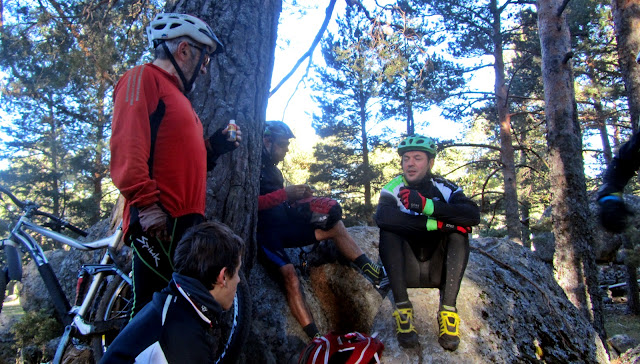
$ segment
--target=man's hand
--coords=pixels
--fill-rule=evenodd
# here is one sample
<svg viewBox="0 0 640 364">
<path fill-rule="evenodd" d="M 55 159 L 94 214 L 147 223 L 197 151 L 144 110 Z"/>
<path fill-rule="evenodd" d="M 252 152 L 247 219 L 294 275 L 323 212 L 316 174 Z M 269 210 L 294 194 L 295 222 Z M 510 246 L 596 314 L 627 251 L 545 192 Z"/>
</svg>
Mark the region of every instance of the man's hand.
<svg viewBox="0 0 640 364">
<path fill-rule="evenodd" d="M 423 214 L 429 217 L 433 212 L 434 208 L 433 201 L 422 196 L 418 191 L 402 187 L 398 195 L 404 207 L 412 211 Z"/>
<path fill-rule="evenodd" d="M 228 126 L 227 127 L 218 129 L 209 139 L 210 147 L 217 156 L 221 155 L 234 150 L 239 146 L 242 139 L 242 133 L 239 126 L 237 126 L 237 132 L 236 141 L 232 142 L 227 140 Z"/>
<path fill-rule="evenodd" d="M 144 232 L 153 237 L 155 237 L 161 240 L 168 240 L 167 227 L 167 214 L 161 209 L 159 205 L 154 203 L 154 204 L 140 208 L 139 213 L 139 218 L 140 224 Z"/>
<path fill-rule="evenodd" d="M 441 221 L 438 221 L 437 226 L 438 224 L 438 230 L 448 233 L 454 232 L 458 232 L 464 234 L 466 234 L 471 233 L 472 229 L 471 227 L 460 226 L 451 224 L 445 223 Z"/>
<path fill-rule="evenodd" d="M 313 195 L 311 188 L 305 184 L 301 184 L 299 185 L 292 185 L 285 187 L 285 191 L 287 195 L 287 199 L 291 202 L 294 202 L 301 199 L 312 197 Z"/>
<path fill-rule="evenodd" d="M 614 233 L 618 233 L 624 230 L 627 226 L 627 221 L 629 216 L 633 215 L 631 211 L 626 206 L 621 197 L 616 194 L 612 194 L 603 197 L 598 200 L 598 203 L 600 207 L 599 211 L 599 215 L 602 226 L 607 230 Z"/>
</svg>

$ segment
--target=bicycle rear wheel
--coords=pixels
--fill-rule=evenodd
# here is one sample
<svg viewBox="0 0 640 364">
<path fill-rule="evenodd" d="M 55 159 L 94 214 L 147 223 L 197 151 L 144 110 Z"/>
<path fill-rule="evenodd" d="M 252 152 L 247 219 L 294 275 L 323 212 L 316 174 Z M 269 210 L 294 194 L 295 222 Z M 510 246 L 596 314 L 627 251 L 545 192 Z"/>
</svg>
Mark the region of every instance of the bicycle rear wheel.
<svg viewBox="0 0 640 364">
<path fill-rule="evenodd" d="M 116 275 L 108 284 L 97 307 L 95 319 L 107 322 L 111 321 L 115 324 L 114 328 L 100 335 L 94 336 L 91 340 L 91 344 L 94 360 L 98 363 L 109 346 L 121 330 L 128 322 L 133 304 L 133 293 L 132 286 L 120 277 Z"/>
<path fill-rule="evenodd" d="M 219 345 L 218 354 L 218 359 L 214 362 L 217 364 L 224 364 L 237 363 L 249 333 L 252 319 L 251 314 L 251 297 L 248 284 L 241 273 L 241 280 L 237 287 L 236 295 L 233 303 L 230 309 L 223 313 L 220 322 L 222 334 L 222 341 Z"/>
</svg>

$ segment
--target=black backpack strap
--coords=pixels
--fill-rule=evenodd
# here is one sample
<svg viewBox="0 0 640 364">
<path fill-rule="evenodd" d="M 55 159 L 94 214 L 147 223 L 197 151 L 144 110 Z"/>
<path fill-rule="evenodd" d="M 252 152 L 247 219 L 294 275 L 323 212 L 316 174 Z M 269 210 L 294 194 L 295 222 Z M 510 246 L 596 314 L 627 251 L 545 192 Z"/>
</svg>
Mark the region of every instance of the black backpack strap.
<svg viewBox="0 0 640 364">
<path fill-rule="evenodd" d="M 148 161 L 149 175 L 150 178 L 153 178 L 153 164 L 155 149 L 155 145 L 159 128 L 161 122 L 164 117 L 166 108 L 164 102 L 160 100 L 154 112 L 150 116 L 150 128 L 151 134 L 150 143 L 150 152 Z"/>
</svg>

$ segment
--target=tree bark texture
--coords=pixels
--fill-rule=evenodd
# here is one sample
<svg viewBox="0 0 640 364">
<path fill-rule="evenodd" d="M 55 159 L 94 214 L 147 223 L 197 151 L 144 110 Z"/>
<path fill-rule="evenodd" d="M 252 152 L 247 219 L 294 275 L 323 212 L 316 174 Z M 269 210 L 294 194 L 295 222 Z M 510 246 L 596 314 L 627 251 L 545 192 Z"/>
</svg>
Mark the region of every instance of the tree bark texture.
<svg viewBox="0 0 640 364">
<path fill-rule="evenodd" d="M 542 68 L 547 125 L 547 138 L 550 170 L 552 217 L 556 246 L 554 257 L 554 266 L 556 279 L 567 295 L 570 301 L 591 321 L 604 342 L 605 337 L 602 298 L 597 279 L 597 268 L 593 251 L 593 227 L 588 205 L 583 163 L 581 130 L 578 121 L 572 70 L 570 60 L 571 50 L 569 29 L 564 15 L 557 16 L 562 0 L 537 0 L 538 22 L 542 53 Z"/>
<path fill-rule="evenodd" d="M 500 12 L 496 0 L 492 0 L 491 5 L 493 17 L 493 34 L 495 85 L 496 105 L 500 129 L 500 139 L 501 147 L 500 152 L 503 171 L 504 191 L 504 203 L 507 231 L 509 238 L 521 244 L 522 240 L 518 207 L 517 182 L 515 164 L 515 156 L 512 139 L 512 127 L 508 107 L 508 99 L 505 77 L 505 71 L 502 40 Z"/>
<path fill-rule="evenodd" d="M 239 148 L 220 157 L 215 168 L 208 176 L 207 203 L 206 218 L 220 220 L 232 228 L 247 243 L 244 261 L 245 272 L 249 272 L 255 262 L 256 250 L 257 202 L 261 161 L 262 137 L 273 67 L 279 17 L 282 7 L 282 0 L 246 0 L 242 1 L 228 0 L 190 0 L 186 1 L 168 1 L 166 11 L 192 14 L 207 22 L 212 28 L 225 47 L 224 53 L 213 56 L 207 74 L 196 81 L 196 89 L 190 97 L 194 108 L 203 122 L 206 137 L 212 134 L 218 129 L 226 126 L 230 119 L 235 119 L 242 132 L 242 140 Z"/>
<path fill-rule="evenodd" d="M 638 125 L 640 117 L 640 66 L 635 62 L 636 56 L 640 50 L 640 0 L 612 0 L 611 4 L 616 34 L 619 63 L 622 73 L 628 99 L 632 127 L 634 132 L 638 131 Z"/>
</svg>

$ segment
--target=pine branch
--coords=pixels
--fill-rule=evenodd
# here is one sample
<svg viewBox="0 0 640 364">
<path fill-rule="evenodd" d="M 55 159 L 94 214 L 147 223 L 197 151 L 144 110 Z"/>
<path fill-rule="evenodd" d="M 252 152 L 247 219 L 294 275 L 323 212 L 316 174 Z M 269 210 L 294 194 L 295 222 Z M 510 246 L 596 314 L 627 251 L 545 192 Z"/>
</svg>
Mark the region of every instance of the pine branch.
<svg viewBox="0 0 640 364">
<path fill-rule="evenodd" d="M 454 147 L 474 147 L 491 149 L 493 150 L 500 151 L 501 149 L 499 146 L 486 144 L 466 143 L 452 143 L 454 144 L 449 144 L 441 146 L 442 150 L 447 148 Z"/>
</svg>

